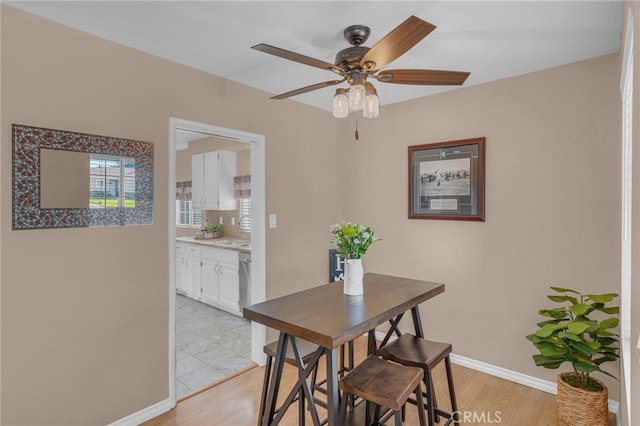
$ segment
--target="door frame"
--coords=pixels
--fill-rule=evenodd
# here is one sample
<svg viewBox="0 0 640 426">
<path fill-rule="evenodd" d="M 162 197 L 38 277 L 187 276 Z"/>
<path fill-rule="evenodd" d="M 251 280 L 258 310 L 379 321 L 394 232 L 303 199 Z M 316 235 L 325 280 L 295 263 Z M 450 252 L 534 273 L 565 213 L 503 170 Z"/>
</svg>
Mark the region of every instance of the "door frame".
<svg viewBox="0 0 640 426">
<path fill-rule="evenodd" d="M 177 129 L 201 133 L 212 136 L 246 143 L 250 143 L 251 171 L 252 225 L 251 242 L 252 246 L 251 255 L 251 305 L 266 300 L 266 253 L 265 158 L 265 137 L 261 135 L 172 117 L 169 118 L 169 128 L 168 218 L 169 278 L 169 390 L 171 407 L 175 407 L 177 402 L 176 385 L 176 350 L 175 346 L 176 334 L 175 330 L 176 324 L 175 312 L 176 306 L 175 267 L 176 222 L 175 209 L 176 161 Z M 263 351 L 266 339 L 266 326 L 251 322 L 251 360 L 259 365 L 264 365 L 265 361 Z"/>
</svg>

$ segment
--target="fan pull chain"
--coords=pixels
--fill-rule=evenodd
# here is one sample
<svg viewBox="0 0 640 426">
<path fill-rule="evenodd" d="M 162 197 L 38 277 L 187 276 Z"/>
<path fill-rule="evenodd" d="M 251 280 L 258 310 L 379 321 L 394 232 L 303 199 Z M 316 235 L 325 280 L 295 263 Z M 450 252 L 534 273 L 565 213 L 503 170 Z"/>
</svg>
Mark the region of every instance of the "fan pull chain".
<svg viewBox="0 0 640 426">
<path fill-rule="evenodd" d="M 356 114 L 356 121 L 355 136 L 355 140 L 359 140 L 358 123 L 358 117 Z"/>
</svg>

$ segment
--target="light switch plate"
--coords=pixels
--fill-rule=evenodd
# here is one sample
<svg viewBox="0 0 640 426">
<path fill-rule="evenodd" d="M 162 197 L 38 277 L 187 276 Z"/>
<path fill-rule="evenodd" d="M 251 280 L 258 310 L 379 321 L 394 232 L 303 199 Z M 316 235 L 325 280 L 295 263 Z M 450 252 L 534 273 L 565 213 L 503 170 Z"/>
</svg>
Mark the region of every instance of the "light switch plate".
<svg viewBox="0 0 640 426">
<path fill-rule="evenodd" d="M 277 227 L 277 223 L 276 214 L 270 214 L 269 217 L 269 227 L 273 229 L 274 229 Z"/>
</svg>

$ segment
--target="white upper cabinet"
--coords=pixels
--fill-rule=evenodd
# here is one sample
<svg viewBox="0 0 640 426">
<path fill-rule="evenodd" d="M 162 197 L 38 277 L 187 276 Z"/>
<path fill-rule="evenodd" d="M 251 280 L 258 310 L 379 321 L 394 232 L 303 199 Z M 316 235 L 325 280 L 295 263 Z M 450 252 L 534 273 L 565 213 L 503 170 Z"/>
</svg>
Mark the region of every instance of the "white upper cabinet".
<svg viewBox="0 0 640 426">
<path fill-rule="evenodd" d="M 234 186 L 233 181 L 236 174 L 236 152 L 230 151 L 215 151 L 197 154 L 192 155 L 192 203 L 193 207 L 207 210 L 236 210 L 236 201 L 234 195 Z"/>
</svg>

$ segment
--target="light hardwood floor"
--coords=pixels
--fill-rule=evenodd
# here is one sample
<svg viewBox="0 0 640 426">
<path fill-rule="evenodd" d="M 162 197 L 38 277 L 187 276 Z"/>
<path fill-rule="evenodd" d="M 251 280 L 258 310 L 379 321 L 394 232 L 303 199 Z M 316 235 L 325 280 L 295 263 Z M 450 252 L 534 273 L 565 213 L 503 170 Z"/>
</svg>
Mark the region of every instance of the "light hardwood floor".
<svg viewBox="0 0 640 426">
<path fill-rule="evenodd" d="M 556 419 L 556 396 L 456 365 L 452 366 L 458 405 L 458 409 L 462 414 L 462 424 L 469 425 L 539 426 L 550 425 L 561 425 Z M 259 408 L 264 369 L 256 367 L 242 373 L 205 391 L 179 402 L 176 408 L 146 423 L 146 426 L 248 426 L 257 425 L 257 413 Z M 442 409 L 449 410 L 449 403 L 444 366 L 440 364 L 434 373 L 437 400 Z M 280 396 L 293 386 L 296 378 L 296 372 L 291 366 L 286 366 Z M 287 412 L 280 424 L 284 426 L 294 426 L 298 424 L 297 409 L 294 404 Z M 418 425 L 416 408 L 411 405 L 407 407 L 405 425 Z M 356 340 L 356 359 L 363 359 L 365 355 L 366 339 Z M 615 424 L 615 420 L 612 416 L 610 424 Z M 321 372 L 325 366 L 320 365 Z M 313 424 L 309 418 L 308 424 Z"/>
</svg>

